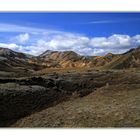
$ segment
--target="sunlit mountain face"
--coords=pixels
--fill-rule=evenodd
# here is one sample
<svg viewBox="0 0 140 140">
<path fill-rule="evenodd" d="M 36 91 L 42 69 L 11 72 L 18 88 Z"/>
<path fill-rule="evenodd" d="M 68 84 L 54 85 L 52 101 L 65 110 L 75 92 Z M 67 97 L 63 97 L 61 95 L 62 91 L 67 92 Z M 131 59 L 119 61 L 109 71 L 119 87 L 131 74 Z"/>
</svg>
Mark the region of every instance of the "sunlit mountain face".
<svg viewBox="0 0 140 140">
<path fill-rule="evenodd" d="M 0 13 L 0 47 L 12 49 L 13 50 L 19 52 L 27 53 L 32 55 L 36 55 L 36 56 L 41 54 L 47 50 L 56 51 L 73 51 L 81 55 L 90 56 L 102 56 L 108 53 L 120 54 L 125 52 L 132 48 L 134 48 L 140 45 L 140 35 L 139 31 L 140 19 L 140 13 L 97 13 L 60 13 L 50 12 L 48 13 Z"/>
</svg>

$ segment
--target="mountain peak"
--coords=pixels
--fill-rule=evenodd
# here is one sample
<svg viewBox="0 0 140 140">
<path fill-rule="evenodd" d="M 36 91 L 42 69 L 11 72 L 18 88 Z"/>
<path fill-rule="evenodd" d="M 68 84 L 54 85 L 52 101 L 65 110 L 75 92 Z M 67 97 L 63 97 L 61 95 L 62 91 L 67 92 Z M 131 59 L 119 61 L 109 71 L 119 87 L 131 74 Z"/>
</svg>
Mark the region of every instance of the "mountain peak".
<svg viewBox="0 0 140 140">
<path fill-rule="evenodd" d="M 78 54 L 76 52 L 72 51 L 57 51 L 47 50 L 40 55 L 39 56 L 39 57 L 43 57 L 48 56 L 54 54 L 59 55 L 57 54 L 62 55 L 69 55 L 78 56 Z"/>
<path fill-rule="evenodd" d="M 46 51 L 39 55 L 39 57 L 43 57 L 51 54 L 55 52 L 56 52 L 58 51 L 47 50 Z"/>
<path fill-rule="evenodd" d="M 2 56 L 14 54 L 15 52 L 7 48 L 0 48 L 0 55 L 4 55 Z"/>
<path fill-rule="evenodd" d="M 31 58 L 34 56 L 27 54 L 23 53 L 14 51 L 8 48 L 1 48 L 0 46 L 0 56 L 7 57 L 14 57 L 12 58 L 17 57 L 26 59 L 27 58 Z"/>
<path fill-rule="evenodd" d="M 78 55 L 76 52 L 72 51 L 66 51 L 62 52 L 65 54 L 69 54 Z"/>
</svg>

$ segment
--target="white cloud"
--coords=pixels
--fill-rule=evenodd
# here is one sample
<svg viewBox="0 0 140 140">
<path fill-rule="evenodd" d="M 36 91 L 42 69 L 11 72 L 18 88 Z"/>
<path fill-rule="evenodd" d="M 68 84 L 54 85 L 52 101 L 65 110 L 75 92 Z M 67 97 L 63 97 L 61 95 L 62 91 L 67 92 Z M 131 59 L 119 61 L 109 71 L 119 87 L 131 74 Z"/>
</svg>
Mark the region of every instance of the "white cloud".
<svg viewBox="0 0 140 140">
<path fill-rule="evenodd" d="M 140 45 L 140 35 L 135 35 L 132 39 L 134 40 L 132 40 L 136 45 Z"/>
<path fill-rule="evenodd" d="M 97 37 L 89 38 L 85 36 L 75 35 L 71 36 L 67 36 L 66 34 L 64 35 L 58 35 L 54 36 L 49 40 L 48 41 L 42 40 L 38 40 L 37 45 L 39 47 L 40 47 L 42 52 L 48 49 L 49 50 L 55 50 L 62 51 L 71 50 L 76 52 L 82 55 L 105 55 L 105 54 L 110 52 L 113 53 L 121 53 L 125 52 L 131 48 L 132 47 L 138 47 L 136 46 L 140 45 L 140 35 L 137 35 L 133 37 L 131 37 L 127 35 L 123 35 L 115 34 L 111 36 L 107 37 Z"/>
<path fill-rule="evenodd" d="M 114 23 L 116 21 L 112 20 L 95 20 L 97 21 L 93 21 L 85 23 L 83 24 L 99 24 L 110 23 Z M 117 22 L 118 22 L 118 21 L 117 20 Z"/>
<path fill-rule="evenodd" d="M 136 40 L 136 36 L 132 37 L 131 37 L 127 35 L 114 34 L 114 35 L 107 37 L 96 37 L 91 39 L 90 45 L 97 50 L 101 49 L 103 51 L 100 53 L 96 53 L 98 52 L 94 53 L 98 55 L 103 55 L 110 52 L 113 53 L 123 53 L 127 51 L 131 48 L 134 47 L 138 47 L 136 46 L 140 45 L 140 37 L 139 39 L 137 38 Z"/>
<path fill-rule="evenodd" d="M 114 20 L 109 19 L 103 20 L 96 20 L 88 22 L 82 23 L 83 24 L 102 24 L 115 23 L 119 23 L 131 21 L 132 22 L 136 21 L 140 21 L 140 19 L 138 18 L 129 18 L 121 19 L 123 18 L 119 18 L 117 19 L 112 19 Z"/>
<path fill-rule="evenodd" d="M 5 44 L 7 43 L 0 43 L 0 47 L 4 48 L 8 48 L 14 50 L 20 49 L 18 48 L 21 47 L 13 43 Z"/>
<path fill-rule="evenodd" d="M 41 50 L 52 50 L 65 51 L 70 50 L 75 51 L 81 54 L 81 50 L 87 48 L 88 46 L 88 42 L 89 44 L 90 39 L 87 37 L 77 35 L 73 35 L 66 34 L 62 35 L 56 35 L 52 37 L 53 38 L 47 41 L 43 40 L 38 40 L 37 42 L 37 46 L 41 48 Z"/>
<path fill-rule="evenodd" d="M 15 40 L 20 43 L 23 44 L 27 42 L 29 40 L 30 36 L 28 33 L 23 33 L 25 34 L 21 34 L 15 37 Z"/>
<path fill-rule="evenodd" d="M 96 37 L 91 39 L 91 45 L 97 47 L 117 47 L 117 48 L 126 46 L 130 46 L 131 44 L 131 38 L 127 35 L 119 35 L 115 34 L 111 36 L 107 38 L 108 37 Z"/>
<path fill-rule="evenodd" d="M 37 32 L 43 32 L 46 30 L 32 27 L 30 27 L 23 26 L 12 24 L 0 23 L 0 32 L 27 32 L 28 30 L 29 33 L 34 32 L 32 33 Z"/>
<path fill-rule="evenodd" d="M 0 43 L 0 47 L 3 47 L 22 52 L 27 53 L 34 55 L 38 55 L 42 53 L 47 50 L 49 50 L 68 51 L 69 50 L 74 51 L 82 55 L 104 55 L 110 52 L 113 53 L 123 53 L 133 47 L 137 47 L 140 43 L 140 35 L 130 36 L 129 35 L 115 34 L 108 37 L 92 37 L 90 38 L 84 35 L 74 33 L 66 32 L 52 30 L 50 31 L 44 30 L 41 32 L 36 31 L 38 30 L 34 30 L 34 32 L 35 33 L 25 32 L 15 37 L 14 38 L 9 44 L 7 43 Z M 30 31 L 33 31 L 31 28 Z M 21 28 L 20 26 L 20 30 L 21 32 Z"/>
<path fill-rule="evenodd" d="M 32 34 L 57 34 L 64 33 L 66 32 L 52 29 L 48 28 L 50 29 L 46 28 L 38 28 L 30 26 L 25 26 L 13 24 L 1 23 L 0 24 L 0 32 L 6 32 L 21 33 L 27 33 L 25 32 Z"/>
</svg>

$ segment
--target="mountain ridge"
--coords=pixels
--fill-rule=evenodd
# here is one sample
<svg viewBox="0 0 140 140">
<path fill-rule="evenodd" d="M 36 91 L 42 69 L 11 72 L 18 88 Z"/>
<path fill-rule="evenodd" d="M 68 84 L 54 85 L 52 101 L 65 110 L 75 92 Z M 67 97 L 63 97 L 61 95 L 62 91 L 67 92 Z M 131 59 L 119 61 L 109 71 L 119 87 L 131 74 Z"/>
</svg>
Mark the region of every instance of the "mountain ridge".
<svg viewBox="0 0 140 140">
<path fill-rule="evenodd" d="M 0 48 L 0 63 L 1 67 L 0 70 L 3 71 L 12 71 L 16 70 L 33 71 L 40 70 L 46 68 L 74 68 L 74 67 L 78 68 L 82 68 L 86 67 L 91 68 L 100 68 L 100 67 L 104 69 L 121 69 L 136 68 L 140 67 L 140 45 L 139 47 L 130 49 L 130 50 L 122 54 L 117 54 L 109 53 L 103 56 L 84 56 L 80 55 L 73 51 L 56 51 L 48 50 L 38 56 L 29 55 L 24 53 L 16 52 L 7 48 Z"/>
</svg>

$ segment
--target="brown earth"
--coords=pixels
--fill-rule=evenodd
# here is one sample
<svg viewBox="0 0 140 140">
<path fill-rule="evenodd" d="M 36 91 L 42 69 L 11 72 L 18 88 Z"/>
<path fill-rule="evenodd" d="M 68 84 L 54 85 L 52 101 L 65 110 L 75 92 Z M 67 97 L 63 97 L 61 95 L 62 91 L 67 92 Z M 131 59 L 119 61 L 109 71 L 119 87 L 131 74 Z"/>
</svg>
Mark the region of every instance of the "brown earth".
<svg viewBox="0 0 140 140">
<path fill-rule="evenodd" d="M 53 107 L 48 108 L 24 118 L 19 120 L 14 124 L 10 127 L 66 127 L 70 128 L 83 127 L 87 128 L 88 127 L 140 127 L 140 90 L 139 85 L 135 84 L 130 85 L 126 84 L 120 85 L 119 83 L 119 85 L 103 87 L 99 89 L 87 96 L 82 98 L 72 99 L 66 102 L 61 103 Z"/>
<path fill-rule="evenodd" d="M 90 69 L 80 72 L 73 71 L 69 72 L 57 73 L 52 73 L 42 76 L 28 78 L 24 78 L 0 79 L 0 107 L 0 126 L 25 127 L 101 127 L 125 127 L 127 126 L 132 127 L 138 127 L 140 122 L 139 117 L 136 124 L 134 123 L 136 118 L 138 117 L 140 104 L 139 105 L 140 93 L 140 73 L 135 71 L 125 70 L 127 71 L 121 70 L 109 70 L 111 71 L 95 70 Z M 120 121 L 113 115 L 114 111 L 125 118 L 121 121 Z M 134 114 L 128 112 L 128 120 L 125 116 L 127 111 L 133 111 Z M 83 108 L 88 110 L 89 105 L 89 113 L 83 112 Z M 78 116 L 78 107 L 82 114 Z M 104 118 L 110 117 L 110 123 Z M 68 121 L 67 118 L 71 118 L 72 116 L 72 121 Z M 90 119 L 87 119 L 88 122 L 85 121 L 84 117 Z M 62 111 L 59 107 L 64 109 Z M 100 117 L 98 119 L 98 113 Z M 113 108 L 107 109 L 109 107 Z M 132 121 L 129 119 L 132 118 Z M 131 107 L 131 109 L 127 108 Z M 37 120 L 36 115 L 38 118 Z"/>
<path fill-rule="evenodd" d="M 0 49 L 0 122 L 0 127 L 140 127 L 140 62 L 140 47 L 119 55 L 115 55 L 110 53 L 104 56 L 91 56 L 89 57 L 81 56 L 72 51 L 62 52 L 56 52 L 48 51 L 37 57 L 32 56 L 25 54 L 12 51 L 8 49 Z"/>
</svg>

